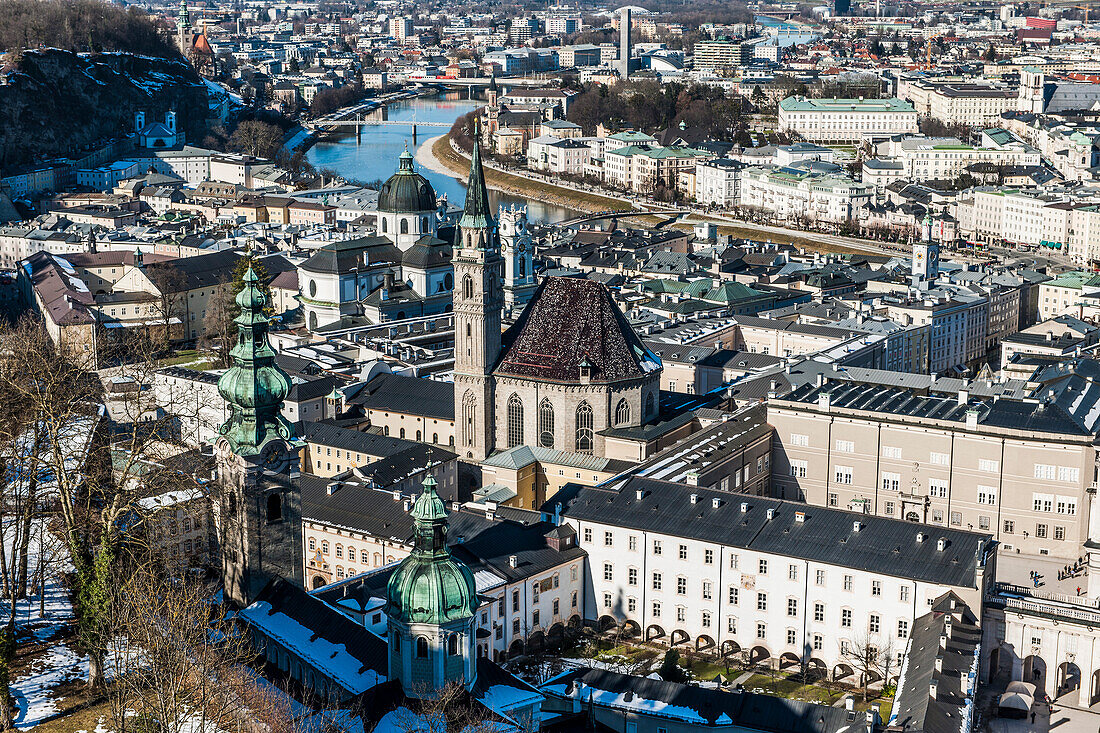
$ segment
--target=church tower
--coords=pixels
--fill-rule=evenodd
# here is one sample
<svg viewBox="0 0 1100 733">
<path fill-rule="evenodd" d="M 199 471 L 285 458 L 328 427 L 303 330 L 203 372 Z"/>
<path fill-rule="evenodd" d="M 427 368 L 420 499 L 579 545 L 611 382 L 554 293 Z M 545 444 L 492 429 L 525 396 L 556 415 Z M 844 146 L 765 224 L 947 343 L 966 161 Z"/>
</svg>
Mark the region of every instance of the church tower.
<svg viewBox="0 0 1100 733">
<path fill-rule="evenodd" d="M 281 415 L 282 403 L 292 385 L 287 374 L 275 364 L 275 353 L 268 341 L 269 317 L 264 313 L 265 299 L 254 271 L 249 267 L 243 278 L 244 286 L 234 301 L 241 308 L 236 320 L 239 338 L 231 351 L 233 366 L 218 379 L 218 390 L 227 403 L 231 415 L 219 429 L 216 451 L 220 495 L 218 515 L 225 597 L 240 607 L 248 606 L 269 582 L 280 577 L 301 585 L 303 562 L 300 491 L 298 486 L 300 442 L 295 438 L 293 426 Z"/>
<path fill-rule="evenodd" d="M 921 240 L 913 245 L 912 270 L 911 274 L 914 287 L 926 289 L 930 283 L 938 277 L 939 255 L 939 247 L 932 237 L 933 221 L 929 212 L 922 223 L 922 233 Z"/>
<path fill-rule="evenodd" d="M 387 588 L 388 679 L 400 681 L 405 695 L 415 698 L 432 698 L 449 682 L 460 681 L 468 691 L 473 688 L 477 675 L 475 648 L 475 618 L 479 602 L 473 575 L 468 566 L 452 557 L 446 542 L 447 514 L 445 506 L 435 490 L 436 483 L 430 472 L 423 484 L 423 488 L 410 513 L 414 521 L 414 547 L 411 554 L 402 560 L 390 579 Z"/>
<path fill-rule="evenodd" d="M 517 315 L 531 298 L 536 288 L 533 267 L 533 254 L 532 239 L 528 229 L 528 223 L 525 207 L 518 208 L 513 205 L 507 209 L 501 207 L 498 216 L 498 228 L 505 271 L 504 278 L 504 310 L 511 315 Z"/>
<path fill-rule="evenodd" d="M 192 49 L 193 40 L 192 27 L 190 21 L 186 0 L 180 0 L 180 4 L 177 19 L 177 44 L 181 53 L 188 58 Z"/>
<path fill-rule="evenodd" d="M 492 372 L 501 350 L 501 314 L 503 303 L 501 280 L 502 263 L 497 225 L 492 216 L 482 166 L 478 136 L 475 131 L 471 171 L 464 210 L 455 231 L 453 266 L 455 282 L 453 305 L 455 329 L 455 363 L 454 372 L 455 406 L 459 422 L 457 443 L 463 456 L 480 461 L 492 453 L 494 441 Z"/>
</svg>

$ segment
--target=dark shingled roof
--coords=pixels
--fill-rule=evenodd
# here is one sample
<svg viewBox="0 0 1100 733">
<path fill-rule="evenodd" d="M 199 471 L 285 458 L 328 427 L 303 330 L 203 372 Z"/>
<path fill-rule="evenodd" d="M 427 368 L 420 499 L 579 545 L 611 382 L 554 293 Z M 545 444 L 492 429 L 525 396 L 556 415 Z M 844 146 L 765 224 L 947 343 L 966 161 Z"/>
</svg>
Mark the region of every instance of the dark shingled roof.
<svg viewBox="0 0 1100 733">
<path fill-rule="evenodd" d="M 454 420 L 454 384 L 417 377 L 410 377 L 394 374 L 379 374 L 364 385 L 355 394 L 350 394 L 350 390 L 345 390 L 345 401 L 348 406 L 359 405 L 366 409 L 370 409 L 420 415 L 450 421 Z"/>
<path fill-rule="evenodd" d="M 712 490 L 682 484 L 633 476 L 601 487 L 588 488 L 571 484 L 547 501 L 543 511 L 551 510 L 560 501 L 564 507 L 563 516 L 582 522 L 587 521 L 771 553 L 896 577 L 974 588 L 979 561 L 991 542 L 990 534 L 937 527 L 798 503 Z M 937 546 L 941 537 L 947 543 L 942 551 Z M 697 494 L 697 503 L 690 502 L 690 494 Z M 796 519 L 798 511 L 804 514 L 803 522 Z M 741 512 L 741 502 L 747 503 L 747 511 Z M 854 529 L 855 521 L 861 522 L 859 532 Z M 717 509 L 711 504 L 714 499 L 720 500 Z"/>
<path fill-rule="evenodd" d="M 543 281 L 517 322 L 504 334 L 505 348 L 495 373 L 552 381 L 574 382 L 579 380 L 581 364 L 586 360 L 591 366 L 591 378 L 595 381 L 609 382 L 641 378 L 654 369 L 645 362 L 657 365 L 660 361 L 647 351 L 604 286 L 597 282 L 575 278 L 551 277 Z"/>
<path fill-rule="evenodd" d="M 981 635 L 974 614 L 956 595 L 948 593 L 936 600 L 931 611 L 917 619 L 914 624 L 906 662 L 893 710 L 896 714 L 895 725 L 908 733 L 958 733 L 967 702 L 967 691 L 971 684 L 968 678 Z M 952 627 L 945 649 L 941 648 L 940 641 L 945 632 L 947 618 L 952 618 Z M 935 700 L 930 696 L 930 684 L 934 681 L 937 687 Z M 941 659 L 941 669 L 936 669 L 936 659 Z"/>
<path fill-rule="evenodd" d="M 300 271 L 333 274 L 349 272 L 354 268 L 364 267 L 363 253 L 367 251 L 368 263 L 372 265 L 384 262 L 396 263 L 401 261 L 401 253 L 387 238 L 374 236 L 333 242 L 323 246 L 299 267 Z"/>
</svg>

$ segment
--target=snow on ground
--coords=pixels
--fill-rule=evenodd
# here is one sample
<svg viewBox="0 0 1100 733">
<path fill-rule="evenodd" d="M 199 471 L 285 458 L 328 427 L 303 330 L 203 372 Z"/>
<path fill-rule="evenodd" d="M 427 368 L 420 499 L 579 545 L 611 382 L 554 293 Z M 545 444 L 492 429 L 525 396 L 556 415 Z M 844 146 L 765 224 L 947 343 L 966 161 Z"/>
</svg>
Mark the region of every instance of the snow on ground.
<svg viewBox="0 0 1100 733">
<path fill-rule="evenodd" d="M 31 662 L 29 671 L 17 677 L 11 685 L 18 707 L 18 713 L 15 720 L 17 729 L 31 728 L 59 711 L 53 691 L 63 683 L 87 678 L 88 663 L 86 657 L 75 654 L 64 642 L 53 646 L 44 654 Z"/>
</svg>

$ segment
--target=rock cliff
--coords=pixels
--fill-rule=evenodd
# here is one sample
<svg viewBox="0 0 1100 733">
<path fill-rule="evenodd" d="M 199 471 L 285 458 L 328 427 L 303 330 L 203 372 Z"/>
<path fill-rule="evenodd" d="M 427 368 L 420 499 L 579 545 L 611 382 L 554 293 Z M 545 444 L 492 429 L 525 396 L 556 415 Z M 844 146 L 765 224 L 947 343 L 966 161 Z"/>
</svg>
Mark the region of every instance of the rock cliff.
<svg viewBox="0 0 1100 733">
<path fill-rule="evenodd" d="M 176 109 L 178 122 L 191 142 L 201 140 L 205 130 L 209 107 L 207 85 L 186 62 L 119 53 L 77 54 L 67 51 L 49 49 L 23 53 L 17 70 L 10 74 L 6 85 L 0 85 L 0 166 L 7 168 L 58 157 L 78 157 L 90 148 L 133 131 L 135 112 L 144 109 L 147 121 L 160 121 L 169 109 Z"/>
</svg>

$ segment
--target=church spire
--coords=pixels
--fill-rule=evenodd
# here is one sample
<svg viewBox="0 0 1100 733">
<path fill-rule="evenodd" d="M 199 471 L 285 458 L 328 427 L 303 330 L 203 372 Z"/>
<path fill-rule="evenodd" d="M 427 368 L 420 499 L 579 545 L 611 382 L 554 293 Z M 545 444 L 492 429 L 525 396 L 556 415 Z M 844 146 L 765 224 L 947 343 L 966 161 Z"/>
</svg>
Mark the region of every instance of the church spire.
<svg viewBox="0 0 1100 733">
<path fill-rule="evenodd" d="M 465 230 L 474 229 L 492 229 L 494 224 L 491 207 L 489 201 L 481 158 L 480 145 L 480 129 L 475 125 L 473 149 L 471 164 L 471 171 L 467 186 L 467 192 L 464 210 L 459 222 L 459 227 Z"/>
<path fill-rule="evenodd" d="M 241 312 L 234 320 L 238 328 L 238 339 L 231 351 L 233 366 L 218 379 L 218 391 L 229 405 L 230 417 L 218 430 L 226 438 L 234 452 L 242 456 L 257 455 L 266 443 L 275 438 L 290 440 L 294 437 L 293 427 L 281 414 L 282 404 L 291 387 L 289 376 L 275 363 L 275 353 L 268 341 L 269 318 L 264 312 L 266 301 L 255 272 L 249 267 L 243 277 L 244 286 L 235 298 Z"/>
</svg>

